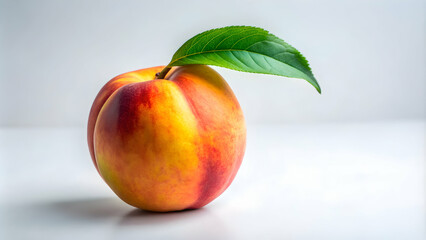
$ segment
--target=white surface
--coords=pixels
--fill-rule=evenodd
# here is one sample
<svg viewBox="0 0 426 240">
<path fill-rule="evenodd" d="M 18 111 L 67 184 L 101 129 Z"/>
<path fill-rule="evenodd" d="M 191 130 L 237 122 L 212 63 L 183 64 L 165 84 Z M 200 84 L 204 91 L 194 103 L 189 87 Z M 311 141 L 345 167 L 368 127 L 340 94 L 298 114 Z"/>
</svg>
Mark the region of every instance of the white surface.
<svg viewBox="0 0 426 240">
<path fill-rule="evenodd" d="M 148 213 L 136 210 L 120 201 L 101 180 L 92 165 L 86 145 L 85 130 L 79 128 L 69 129 L 24 129 L 4 128 L 0 130 L 0 239 L 172 239 L 368 239 L 425 240 L 425 145 L 426 121 L 405 121 L 331 125 L 279 125 L 273 126 L 249 125 L 246 156 L 234 182 L 224 194 L 206 207 L 199 210 L 165 214 Z"/>
<path fill-rule="evenodd" d="M 98 91 L 110 79 L 119 74 L 137 69 L 167 64 L 178 47 L 195 34 L 208 29 L 230 25 L 251 25 L 263 27 L 292 44 L 306 56 L 323 90 L 321 97 L 306 81 L 272 76 L 256 75 L 218 69 L 235 91 L 249 123 L 272 123 L 374 120 L 410 118 L 426 118 L 426 42 L 425 33 L 426 13 L 425 0 L 261 0 L 181 0 L 177 1 L 127 0 L 118 1 L 98 0 L 77 0 L 69 1 L 47 0 L 0 0 L 0 114 L 0 126 L 83 126 L 86 122 L 90 107 Z"/>
</svg>

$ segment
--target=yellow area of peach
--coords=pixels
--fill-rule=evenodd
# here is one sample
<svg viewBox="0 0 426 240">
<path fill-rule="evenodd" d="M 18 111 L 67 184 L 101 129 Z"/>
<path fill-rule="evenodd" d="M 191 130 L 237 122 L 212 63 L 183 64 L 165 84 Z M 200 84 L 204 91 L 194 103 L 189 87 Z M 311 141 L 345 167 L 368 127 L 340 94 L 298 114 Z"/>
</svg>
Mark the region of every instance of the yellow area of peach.
<svg viewBox="0 0 426 240">
<path fill-rule="evenodd" d="M 149 88 L 152 94 L 151 105 L 140 104 L 137 110 L 137 121 L 133 132 L 128 134 L 125 139 L 119 138 L 113 129 L 103 131 L 99 129 L 107 129 L 105 116 L 107 111 L 117 111 L 113 108 L 119 100 L 114 93 L 106 102 L 99 115 L 95 130 L 95 149 L 97 162 L 101 175 L 116 194 L 126 202 L 136 207 L 157 211 L 166 211 L 183 209 L 191 205 L 197 199 L 201 172 L 198 156 L 200 141 L 198 133 L 197 122 L 182 92 L 173 82 L 164 80 L 154 80 L 143 84 L 150 84 Z M 130 124 L 125 121 L 118 124 Z"/>
<path fill-rule="evenodd" d="M 198 111 L 199 115 L 199 124 L 204 127 L 199 131 L 206 150 L 208 151 L 203 154 L 208 156 L 211 149 L 217 149 L 213 158 L 209 157 L 206 161 L 213 162 L 213 165 L 220 169 L 221 177 L 218 181 L 221 181 L 221 186 L 209 197 L 207 201 L 212 200 L 218 196 L 228 187 L 240 165 L 245 148 L 246 128 L 243 114 L 238 102 L 231 89 L 224 79 L 215 71 L 208 66 L 200 65 L 188 65 L 176 69 L 174 73 L 170 75 L 169 79 L 178 85 L 183 87 L 188 100 L 192 99 L 195 107 Z"/>
</svg>

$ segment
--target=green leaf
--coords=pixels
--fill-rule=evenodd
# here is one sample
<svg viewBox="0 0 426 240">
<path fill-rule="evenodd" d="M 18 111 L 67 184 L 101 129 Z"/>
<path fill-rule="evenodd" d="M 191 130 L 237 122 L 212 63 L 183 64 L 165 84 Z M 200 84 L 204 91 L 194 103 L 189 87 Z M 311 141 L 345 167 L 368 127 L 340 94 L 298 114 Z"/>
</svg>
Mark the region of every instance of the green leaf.
<svg viewBox="0 0 426 240">
<path fill-rule="evenodd" d="M 200 64 L 217 66 L 245 72 L 269 74 L 295 78 L 304 79 L 314 86 L 320 94 L 321 88 L 312 73 L 308 63 L 304 56 L 296 49 L 277 37 L 265 30 L 260 28 L 247 26 L 230 26 L 228 27 L 213 29 L 199 34 L 190 39 L 181 46 L 174 55 L 168 66 L 179 66 L 193 64 Z"/>
</svg>

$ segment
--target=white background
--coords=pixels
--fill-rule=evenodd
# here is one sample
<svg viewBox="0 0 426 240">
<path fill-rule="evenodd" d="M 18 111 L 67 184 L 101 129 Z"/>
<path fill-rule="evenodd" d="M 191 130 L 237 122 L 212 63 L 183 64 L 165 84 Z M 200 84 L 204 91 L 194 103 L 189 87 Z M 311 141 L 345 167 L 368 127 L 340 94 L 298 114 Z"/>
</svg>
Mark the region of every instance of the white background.
<svg viewBox="0 0 426 240">
<path fill-rule="evenodd" d="M 306 56 L 323 90 L 323 95 L 318 95 L 311 86 L 302 80 L 288 79 L 282 77 L 248 74 L 217 68 L 234 90 L 242 106 L 248 123 L 271 123 L 343 121 L 426 118 L 426 73 L 425 0 L 378 0 L 342 1 L 338 0 L 250 1 L 187 1 L 160 1 L 2 1 L 0 8 L 1 27 L 0 50 L 1 83 L 0 88 L 0 126 L 85 126 L 93 98 L 106 81 L 119 74 L 137 69 L 167 64 L 176 49 L 191 37 L 204 30 L 230 25 L 251 25 L 265 28 L 294 46 Z"/>
<path fill-rule="evenodd" d="M 287 239 L 345 239 L 399 239 L 426 240 L 425 160 L 426 148 L 426 1 L 365 0 L 351 1 L 332 0 L 166 1 L 26 1 L 0 0 L 0 239 Z M 202 31 L 229 25 L 251 25 L 265 28 L 294 46 L 306 56 L 323 90 L 322 96 L 304 80 L 236 72 L 221 68 L 216 68 L 230 84 L 241 104 L 248 124 L 247 147 L 243 163 L 231 187 L 213 202 L 200 210 L 161 214 L 138 211 L 119 200 L 98 175 L 91 161 L 86 142 L 86 122 L 93 99 L 103 84 L 116 75 L 137 69 L 167 64 L 176 49 L 189 38 Z"/>
</svg>

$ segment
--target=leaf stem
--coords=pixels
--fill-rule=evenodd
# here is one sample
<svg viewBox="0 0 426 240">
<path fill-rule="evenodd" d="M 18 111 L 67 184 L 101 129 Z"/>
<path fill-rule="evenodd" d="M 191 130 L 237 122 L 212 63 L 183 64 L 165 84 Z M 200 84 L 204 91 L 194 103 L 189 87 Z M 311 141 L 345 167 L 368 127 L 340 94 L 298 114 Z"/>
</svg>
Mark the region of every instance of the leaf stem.
<svg viewBox="0 0 426 240">
<path fill-rule="evenodd" d="M 156 73 L 155 78 L 156 79 L 164 79 L 167 74 L 171 69 L 171 67 L 167 66 L 160 72 Z"/>
</svg>

